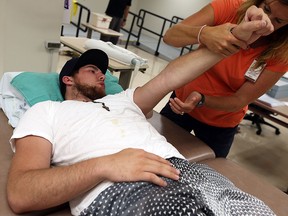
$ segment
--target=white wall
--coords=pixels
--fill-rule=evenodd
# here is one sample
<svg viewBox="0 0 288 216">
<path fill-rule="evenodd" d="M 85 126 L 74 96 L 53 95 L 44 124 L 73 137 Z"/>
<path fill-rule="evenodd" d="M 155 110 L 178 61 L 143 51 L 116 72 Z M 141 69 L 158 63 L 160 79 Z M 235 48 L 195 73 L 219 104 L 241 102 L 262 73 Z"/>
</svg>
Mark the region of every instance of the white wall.
<svg viewBox="0 0 288 216">
<path fill-rule="evenodd" d="M 191 15 L 199 10 L 204 6 L 210 2 L 210 0 L 146 0 L 144 1 L 138 0 L 138 7 L 139 9 L 143 9 L 171 20 L 173 16 L 177 16 L 183 18 L 185 18 Z M 145 19 L 144 27 L 149 27 L 149 29 L 155 32 L 160 33 L 161 30 L 163 25 L 163 20 L 159 19 L 156 19 L 155 16 L 147 15 Z M 158 37 L 146 31 L 141 32 L 145 34 L 158 38 Z M 165 25 L 164 32 L 169 28 L 170 24 L 171 23 L 166 23 Z"/>
<path fill-rule="evenodd" d="M 4 31 L 0 32 L 0 77 L 2 77 L 2 74 L 4 70 L 4 42 L 5 44 L 4 39 Z M 4 27 L 5 22 L 4 17 L 5 19 L 5 15 L 6 14 L 2 13 L 2 8 L 5 8 L 6 4 L 6 1 L 0 1 L 0 27 Z"/>
<path fill-rule="evenodd" d="M 63 15 L 63 10 L 64 0 L 53 0 L 49 1 L 45 0 L 27 0 L 23 1 L 15 0 L 1 0 L 0 7 L 0 27 L 1 31 L 0 36 L 0 77 L 2 73 L 8 71 L 35 71 L 48 72 L 50 69 L 51 55 L 44 45 L 46 40 L 53 41 L 59 41 Z M 52 56 L 53 63 L 52 70 L 55 70 L 58 59 L 58 55 L 56 51 Z"/>
<path fill-rule="evenodd" d="M 138 8 L 140 9 L 144 9 L 157 14 L 166 18 L 172 18 L 173 15 L 185 18 L 194 13 L 210 2 L 212 1 L 210 0 L 143 0 L 138 0 Z"/>
<path fill-rule="evenodd" d="M 185 18 L 199 10 L 212 0 L 132 0 L 132 6 L 130 11 L 138 14 L 139 10 L 143 9 L 163 17 L 171 20 L 173 16 L 177 16 L 183 18 Z M 93 12 L 104 13 L 108 4 L 109 0 L 79 0 L 78 2 L 84 5 L 89 8 Z M 154 16 L 146 15 L 144 27 L 149 27 L 151 30 L 159 33 L 161 28 L 162 28 L 163 20 L 157 19 L 156 20 Z M 130 21 L 128 16 L 127 26 L 130 26 Z M 167 23 L 165 30 L 169 27 L 169 23 Z M 144 31 L 143 34 L 149 35 L 149 33 Z M 150 35 L 153 37 L 155 35 Z"/>
<path fill-rule="evenodd" d="M 105 13 L 109 0 L 78 0 L 79 3 L 87 7 L 91 12 L 95 12 L 105 14 Z M 139 9 L 138 6 L 138 1 L 143 1 L 141 0 L 132 0 L 132 4 L 130 10 L 130 11 L 138 14 Z M 75 17 L 73 16 L 72 15 L 72 19 L 76 24 L 78 21 L 78 13 Z M 128 17 L 128 19 L 126 25 L 126 26 L 130 26 L 131 20 L 130 21 Z M 78 12 L 79 14 L 79 9 Z"/>
<path fill-rule="evenodd" d="M 104 14 L 109 1 L 110 0 L 78 0 L 78 2 L 89 8 L 91 11 L 92 12 L 102 13 Z M 133 12 L 137 12 L 138 14 L 138 1 L 141 1 L 139 0 L 132 0 L 132 5 L 130 9 Z"/>
<path fill-rule="evenodd" d="M 52 56 L 52 68 L 50 69 L 51 56 L 49 52 L 44 46 L 45 41 L 59 41 L 62 22 L 64 0 L 24 0 L 0 0 L 0 76 L 7 71 L 36 71 L 47 72 L 50 70 L 55 71 L 58 58 L 56 51 Z M 165 17 L 169 19 L 175 15 L 184 18 L 195 12 L 211 1 L 209 0 L 132 0 L 132 4 L 131 11 L 138 14 L 139 9 L 144 9 Z M 104 13 L 109 0 L 77 0 L 86 6 L 94 12 Z M 159 28 L 155 22 L 147 20 L 147 24 L 153 27 Z"/>
<path fill-rule="evenodd" d="M 140 9 L 144 9 L 165 17 L 170 18 L 175 15 L 184 18 L 194 13 L 210 2 L 212 0 L 132 0 L 132 4 L 131 11 L 137 14 Z M 110 0 L 78 0 L 78 2 L 84 5 L 94 12 L 104 13 L 109 1 Z"/>
</svg>

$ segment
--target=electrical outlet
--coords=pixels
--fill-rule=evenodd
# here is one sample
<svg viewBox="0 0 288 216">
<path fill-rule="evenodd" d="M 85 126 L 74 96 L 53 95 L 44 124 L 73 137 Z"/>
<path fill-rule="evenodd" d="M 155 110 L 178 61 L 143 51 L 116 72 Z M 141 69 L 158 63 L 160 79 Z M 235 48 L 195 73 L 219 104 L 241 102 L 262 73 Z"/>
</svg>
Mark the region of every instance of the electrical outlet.
<svg viewBox="0 0 288 216">
<path fill-rule="evenodd" d="M 51 49 L 49 50 L 54 49 L 59 49 L 61 47 L 61 43 L 60 42 L 50 41 L 45 41 L 45 48 L 47 49 Z"/>
</svg>

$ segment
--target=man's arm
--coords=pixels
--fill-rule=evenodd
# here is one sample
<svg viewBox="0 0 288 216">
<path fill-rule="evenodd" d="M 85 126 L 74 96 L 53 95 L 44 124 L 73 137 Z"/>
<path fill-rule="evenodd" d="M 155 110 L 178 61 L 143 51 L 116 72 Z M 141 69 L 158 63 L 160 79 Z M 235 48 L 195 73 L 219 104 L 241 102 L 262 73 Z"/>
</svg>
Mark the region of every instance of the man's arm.
<svg viewBox="0 0 288 216">
<path fill-rule="evenodd" d="M 163 176 L 171 179 L 178 180 L 179 176 L 179 171 L 172 167 L 168 161 L 158 156 L 139 149 L 126 149 L 115 154 L 110 155 L 87 160 L 67 166 L 57 167 L 50 168 L 52 145 L 47 139 L 36 136 L 28 136 L 15 141 L 16 152 L 13 158 L 9 172 L 7 188 L 8 201 L 10 206 L 14 212 L 19 213 L 50 208 L 61 204 L 71 200 L 89 190 L 104 180 L 116 182 L 129 181 L 148 181 L 161 186 L 166 186 L 166 182 L 158 176 Z"/>
<path fill-rule="evenodd" d="M 134 101 L 140 108 L 145 115 L 150 112 L 165 95 L 174 90 L 191 81 L 200 75 L 223 58 L 219 55 L 212 52 L 205 48 L 202 48 L 184 55 L 177 58 L 169 63 L 163 71 L 158 75 L 143 86 L 136 89 L 134 95 Z"/>
<path fill-rule="evenodd" d="M 97 166 L 95 161 L 94 171 L 92 165 L 88 165 L 93 161 L 87 161 L 71 166 L 50 168 L 52 145 L 49 141 L 40 137 L 29 136 L 16 140 L 16 152 L 13 158 L 9 172 L 7 188 L 8 200 L 9 203 L 14 212 L 19 213 L 35 210 L 45 209 L 54 206 L 61 204 L 75 197 L 101 181 L 101 178 L 97 179 L 95 175 Z"/>
<path fill-rule="evenodd" d="M 221 54 L 214 53 L 206 48 L 201 48 L 197 50 L 192 52 L 191 52 L 176 59 L 170 62 L 164 70 L 158 75 L 153 79 L 147 83 L 143 86 L 136 89 L 134 95 L 134 102 L 140 107 L 144 114 L 149 113 L 165 95 L 174 90 L 188 83 L 203 73 L 222 59 L 223 57 Z M 262 36 L 254 33 L 262 29 L 271 29 L 271 22 L 267 24 L 266 20 L 255 20 L 253 21 L 243 22 L 237 26 L 233 30 L 233 34 L 238 38 L 244 41 L 248 41 L 252 39 Z"/>
</svg>

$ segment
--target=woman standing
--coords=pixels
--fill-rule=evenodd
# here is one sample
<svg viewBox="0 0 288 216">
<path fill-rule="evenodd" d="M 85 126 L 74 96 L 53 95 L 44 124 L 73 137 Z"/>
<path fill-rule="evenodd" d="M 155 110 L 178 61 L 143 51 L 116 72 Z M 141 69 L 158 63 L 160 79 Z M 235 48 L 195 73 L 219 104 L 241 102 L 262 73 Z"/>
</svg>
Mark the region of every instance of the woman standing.
<svg viewBox="0 0 288 216">
<path fill-rule="evenodd" d="M 205 46 L 212 51 L 221 54 L 226 58 L 211 68 L 192 82 L 174 91 L 167 105 L 162 109 L 161 113 L 188 131 L 194 131 L 195 135 L 211 147 L 214 151 L 217 157 L 226 157 L 233 142 L 238 125 L 243 118 L 248 108 L 248 104 L 255 100 L 270 89 L 283 75 L 288 69 L 288 0 L 213 0 L 212 2 L 196 13 L 169 29 L 164 36 L 164 40 L 167 44 L 178 47 L 182 47 L 191 44 L 197 43 L 201 46 Z M 247 44 L 233 36 L 233 27 L 243 21 L 258 19 L 262 17 L 266 17 L 273 27 L 272 32 L 257 32 L 262 36 L 255 41 L 252 40 Z"/>
</svg>

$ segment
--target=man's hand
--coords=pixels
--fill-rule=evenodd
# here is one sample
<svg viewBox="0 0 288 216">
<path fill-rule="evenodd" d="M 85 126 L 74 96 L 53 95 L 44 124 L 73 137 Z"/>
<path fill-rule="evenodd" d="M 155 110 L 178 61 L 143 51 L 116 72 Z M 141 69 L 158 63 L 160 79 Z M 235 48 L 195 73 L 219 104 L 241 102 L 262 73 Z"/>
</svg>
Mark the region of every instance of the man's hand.
<svg viewBox="0 0 288 216">
<path fill-rule="evenodd" d="M 245 22 L 254 21 L 259 20 L 257 21 L 262 21 L 266 23 L 265 27 L 256 31 L 255 33 L 259 35 L 265 36 L 270 34 L 274 31 L 274 27 L 270 19 L 266 13 L 264 12 L 262 8 L 257 8 L 257 7 L 253 5 L 254 6 L 249 7 L 246 12 L 244 19 Z"/>
<path fill-rule="evenodd" d="M 160 176 L 166 177 L 174 180 L 178 180 L 180 172 L 172 166 L 170 162 L 154 154 L 145 151 L 140 149 L 131 149 L 126 149 L 112 155 L 106 157 L 105 163 L 103 164 L 105 167 L 103 171 L 105 178 L 111 181 L 116 182 L 120 182 L 127 181 L 125 182 L 136 181 L 144 181 L 151 182 L 160 186 L 166 186 L 167 184 L 164 180 L 159 177 Z"/>
<path fill-rule="evenodd" d="M 245 41 L 246 41 L 248 45 L 256 41 L 259 37 L 264 36 L 271 34 L 274 30 L 274 26 L 272 25 L 271 21 L 261 8 L 257 8 L 256 6 L 251 6 L 251 7 L 247 9 L 245 16 L 243 20 L 239 25 L 234 28 L 233 29 L 232 34 L 237 38 L 240 40 Z"/>
</svg>

